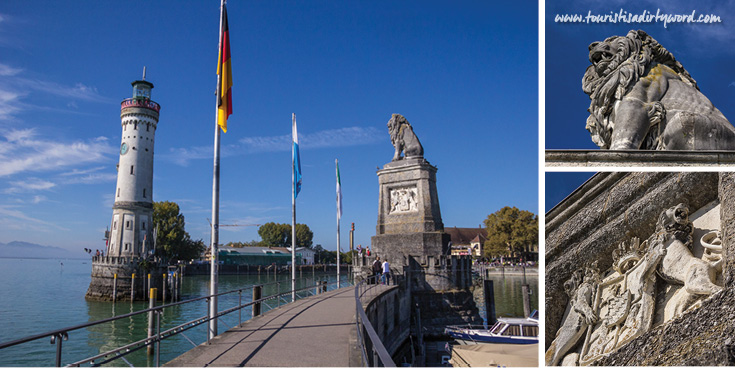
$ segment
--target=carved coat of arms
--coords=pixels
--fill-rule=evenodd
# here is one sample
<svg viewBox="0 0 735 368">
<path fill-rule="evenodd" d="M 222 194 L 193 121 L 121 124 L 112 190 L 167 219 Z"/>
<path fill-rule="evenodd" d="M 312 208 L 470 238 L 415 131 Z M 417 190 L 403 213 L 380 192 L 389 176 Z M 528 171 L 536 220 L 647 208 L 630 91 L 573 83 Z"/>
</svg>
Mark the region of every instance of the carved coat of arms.
<svg viewBox="0 0 735 368">
<path fill-rule="evenodd" d="M 710 231 L 701 236 L 700 244 L 704 250 L 701 259 L 692 253 L 694 226 L 688 217 L 689 211 L 686 205 L 681 204 L 664 210 L 658 218 L 656 230 L 644 243 L 634 237 L 628 242 L 623 242 L 612 252 L 613 266 L 601 275 L 597 269 L 596 262 L 582 270 L 577 270 L 564 285 L 570 300 L 563 322 L 546 353 L 546 365 L 589 365 L 620 348 L 651 329 L 656 316 L 662 316 L 663 323 L 699 305 L 704 298 L 721 290 L 721 286 L 717 284 L 717 275 L 722 273 L 722 244 L 717 231 Z M 656 290 L 657 280 L 664 280 L 665 290 Z M 657 296 L 663 295 L 662 303 L 657 306 Z"/>
</svg>

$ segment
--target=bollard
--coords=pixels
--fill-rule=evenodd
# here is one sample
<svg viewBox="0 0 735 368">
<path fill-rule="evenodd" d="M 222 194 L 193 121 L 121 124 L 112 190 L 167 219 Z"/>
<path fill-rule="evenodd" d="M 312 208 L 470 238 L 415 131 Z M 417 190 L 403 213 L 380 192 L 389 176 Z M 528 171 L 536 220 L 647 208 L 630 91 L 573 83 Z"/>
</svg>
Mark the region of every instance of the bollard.
<svg viewBox="0 0 735 368">
<path fill-rule="evenodd" d="M 316 281 L 315 292 L 316 295 L 318 295 L 320 290 L 320 282 L 318 281 Z"/>
<path fill-rule="evenodd" d="M 257 301 L 257 300 L 261 299 L 262 291 L 262 285 L 257 285 L 253 286 L 253 302 Z M 252 317 L 260 316 L 261 312 L 261 302 L 257 302 L 252 305 Z"/>
<path fill-rule="evenodd" d="M 148 315 L 148 338 L 151 338 L 154 334 L 154 312 L 149 310 Z M 155 308 L 155 303 L 157 296 L 157 288 L 151 288 L 149 292 L 149 308 Z M 147 347 L 147 355 L 153 355 L 154 351 L 154 346 L 150 341 Z"/>
<path fill-rule="evenodd" d="M 131 302 L 135 301 L 134 300 L 135 294 L 135 273 L 132 274 L 131 283 Z"/>
<path fill-rule="evenodd" d="M 167 292 L 167 273 L 164 272 L 163 274 L 162 283 L 162 304 L 165 304 L 166 300 Z"/>
<path fill-rule="evenodd" d="M 522 266 L 523 274 L 523 285 L 527 284 L 526 275 L 526 267 L 524 266 Z"/>
<path fill-rule="evenodd" d="M 112 299 L 113 297 L 113 303 L 116 302 L 117 290 L 117 274 L 114 274 L 113 285 L 113 294 Z"/>
<path fill-rule="evenodd" d="M 530 288 L 528 284 L 524 284 L 523 286 L 522 284 L 523 303 L 524 311 L 524 315 L 526 318 L 530 316 Z"/>
<path fill-rule="evenodd" d="M 492 326 L 496 322 L 495 307 L 493 280 L 484 280 L 483 284 L 483 288 L 485 300 L 486 318 L 488 326 Z"/>
</svg>

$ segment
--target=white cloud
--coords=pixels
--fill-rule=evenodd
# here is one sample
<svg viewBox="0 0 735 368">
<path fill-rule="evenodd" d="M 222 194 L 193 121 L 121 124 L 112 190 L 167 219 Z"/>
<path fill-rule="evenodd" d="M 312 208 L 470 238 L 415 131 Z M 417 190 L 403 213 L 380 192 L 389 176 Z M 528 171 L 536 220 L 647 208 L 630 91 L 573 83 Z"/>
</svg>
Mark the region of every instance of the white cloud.
<svg viewBox="0 0 735 368">
<path fill-rule="evenodd" d="M 62 184 L 97 184 L 105 182 L 111 182 L 116 181 L 117 177 L 117 173 L 95 173 L 81 176 L 77 176 L 66 179 L 62 181 Z"/>
<path fill-rule="evenodd" d="M 14 68 L 10 66 L 3 64 L 0 63 L 0 76 L 13 76 L 19 74 L 19 73 L 24 70 L 19 68 Z M 2 20 L 2 16 L 0 13 L 0 23 Z"/>
<path fill-rule="evenodd" d="M 47 199 L 47 197 L 41 195 L 37 195 L 33 197 L 32 202 L 33 204 L 37 204 L 43 201 L 46 201 Z"/>
<path fill-rule="evenodd" d="M 66 231 L 67 229 L 52 223 L 32 217 L 10 206 L 4 205 L 0 205 L 0 223 L 2 227 L 17 230 L 23 230 L 29 232 L 49 232 L 52 230 L 61 230 Z"/>
<path fill-rule="evenodd" d="M 106 139 L 95 138 L 87 141 L 61 142 L 57 140 L 45 140 L 37 137 L 36 131 L 31 129 L 11 130 L 1 134 L 5 137 L 6 141 L 0 140 L 0 177 L 27 172 L 45 172 L 62 170 L 86 164 L 106 161 L 106 155 L 114 154 L 116 149 L 108 145 Z"/>
<path fill-rule="evenodd" d="M 299 135 L 300 149 L 307 149 L 364 145 L 380 142 L 385 134 L 373 127 L 364 128 L 360 127 L 349 127 L 347 128 L 333 129 Z M 291 151 L 292 137 L 289 133 L 289 135 L 258 137 L 248 137 L 240 139 L 238 144 L 228 145 L 221 148 L 221 157 L 228 157 L 248 154 Z M 189 161 L 197 159 L 213 159 L 213 145 L 187 148 L 171 148 L 169 153 L 160 155 L 162 159 L 183 166 L 187 166 Z"/>
<path fill-rule="evenodd" d="M 48 181 L 37 178 L 28 178 L 30 179 L 19 181 L 13 181 L 9 183 L 12 186 L 4 191 L 7 194 L 19 193 L 49 190 L 57 185 L 56 184 Z"/>
<path fill-rule="evenodd" d="M 20 76 L 26 71 L 23 69 L 0 63 L 0 107 L 0 120 L 8 120 L 18 113 L 33 108 L 46 109 L 50 106 L 42 106 L 34 107 L 23 102 L 24 97 L 37 93 L 41 93 L 53 95 L 58 97 L 72 100 L 65 103 L 67 107 L 73 110 L 79 109 L 76 101 L 80 100 L 85 101 L 103 103 L 111 103 L 115 100 L 100 95 L 95 87 L 86 85 L 82 83 L 77 83 L 73 86 L 67 86 L 53 82 L 37 79 L 31 79 Z"/>
</svg>

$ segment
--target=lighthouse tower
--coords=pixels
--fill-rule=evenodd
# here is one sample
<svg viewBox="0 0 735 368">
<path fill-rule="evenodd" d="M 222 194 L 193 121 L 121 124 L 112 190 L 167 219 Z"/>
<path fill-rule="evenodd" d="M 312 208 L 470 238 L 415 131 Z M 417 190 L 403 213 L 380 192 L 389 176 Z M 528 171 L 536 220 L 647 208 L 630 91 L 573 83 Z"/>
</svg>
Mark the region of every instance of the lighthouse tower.
<svg viewBox="0 0 735 368">
<path fill-rule="evenodd" d="M 145 80 L 145 67 L 142 79 L 132 82 L 134 97 L 123 100 L 121 104 L 121 116 L 122 136 L 119 154 L 118 173 L 112 220 L 108 240 L 107 255 L 114 257 L 146 258 L 153 250 L 152 214 L 153 210 L 153 165 L 155 134 L 159 117 L 160 105 L 150 99 L 153 84 Z"/>
</svg>

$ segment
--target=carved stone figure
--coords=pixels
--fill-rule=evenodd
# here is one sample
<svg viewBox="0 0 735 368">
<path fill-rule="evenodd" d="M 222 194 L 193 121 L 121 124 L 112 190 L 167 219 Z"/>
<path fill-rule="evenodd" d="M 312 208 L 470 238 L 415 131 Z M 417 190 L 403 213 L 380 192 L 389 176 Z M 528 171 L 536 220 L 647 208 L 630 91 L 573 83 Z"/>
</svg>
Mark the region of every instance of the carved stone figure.
<svg viewBox="0 0 735 368">
<path fill-rule="evenodd" d="M 415 157 L 423 157 L 423 148 L 417 137 L 413 131 L 411 126 L 407 120 L 401 114 L 392 114 L 392 117 L 387 124 L 392 143 L 395 149 L 395 153 L 392 161 L 396 161 L 405 158 L 400 156 L 403 151 L 406 158 Z"/>
<path fill-rule="evenodd" d="M 648 241 L 641 244 L 638 238 L 632 238 L 630 244 L 623 242 L 613 253 L 614 262 L 612 271 L 603 279 L 598 288 L 594 311 L 600 315 L 600 323 L 590 327 L 587 338 L 583 344 L 579 360 L 579 365 L 588 365 L 603 356 L 613 351 L 649 330 L 652 324 L 655 306 L 655 270 L 666 252 L 662 243 L 649 248 Z"/>
<path fill-rule="evenodd" d="M 721 291 L 722 287 L 715 284 L 716 273 L 721 271 L 721 260 L 717 260 L 713 265 L 704 260 L 694 257 L 691 251 L 693 226 L 688 217 L 688 208 L 683 203 L 676 206 L 668 209 L 660 215 L 657 227 L 659 241 L 663 243 L 666 249 L 666 254 L 662 260 L 658 271 L 660 276 L 669 283 L 681 284 L 685 285 L 679 292 L 680 296 L 675 296 L 673 306 L 673 314 L 678 315 L 684 312 L 697 301 L 703 297 Z M 671 309 L 672 307 L 667 304 L 667 308 Z"/>
<path fill-rule="evenodd" d="M 735 129 L 719 110 L 700 92 L 696 82 L 672 54 L 645 32 L 632 30 L 625 36 L 614 36 L 589 45 L 589 59 L 592 65 L 588 67 L 582 81 L 583 90 L 591 99 L 586 127 L 590 132 L 592 140 L 603 149 L 692 150 L 735 150 Z"/>
<path fill-rule="evenodd" d="M 701 238 L 700 243 L 704 249 L 702 259 L 695 257 L 692 252 L 694 224 L 689 220 L 689 209 L 682 203 L 662 211 L 658 218 L 655 232 L 641 244 L 638 238 L 632 238 L 629 243 L 623 242 L 612 252 L 613 264 L 595 283 L 591 283 L 593 290 L 578 287 L 581 269 L 577 271 L 564 286 L 570 296 L 569 309 L 546 355 L 546 365 L 556 365 L 560 362 L 576 365 L 590 365 L 650 330 L 656 315 L 664 315 L 657 323 L 663 323 L 695 307 L 706 297 L 723 289 L 717 283 L 717 276 L 722 270 L 722 242 L 717 231 L 708 231 Z M 589 315 L 597 316 L 590 320 L 581 317 Z M 657 290 L 657 285 L 661 285 L 665 289 Z"/>
<path fill-rule="evenodd" d="M 390 202 L 391 204 L 389 213 L 396 213 L 418 211 L 417 194 L 417 188 L 413 187 L 411 188 L 402 188 L 392 189 L 390 192 Z"/>
<path fill-rule="evenodd" d="M 592 308 L 595 298 L 597 285 L 599 282 L 599 274 L 596 268 L 596 263 L 586 269 L 575 271 L 570 280 L 564 283 L 564 288 L 570 299 L 568 308 L 563 322 L 555 337 L 545 355 L 545 359 L 546 365 L 557 365 L 562 358 L 576 345 L 587 330 L 587 328 L 597 322 L 599 318 Z"/>
</svg>

